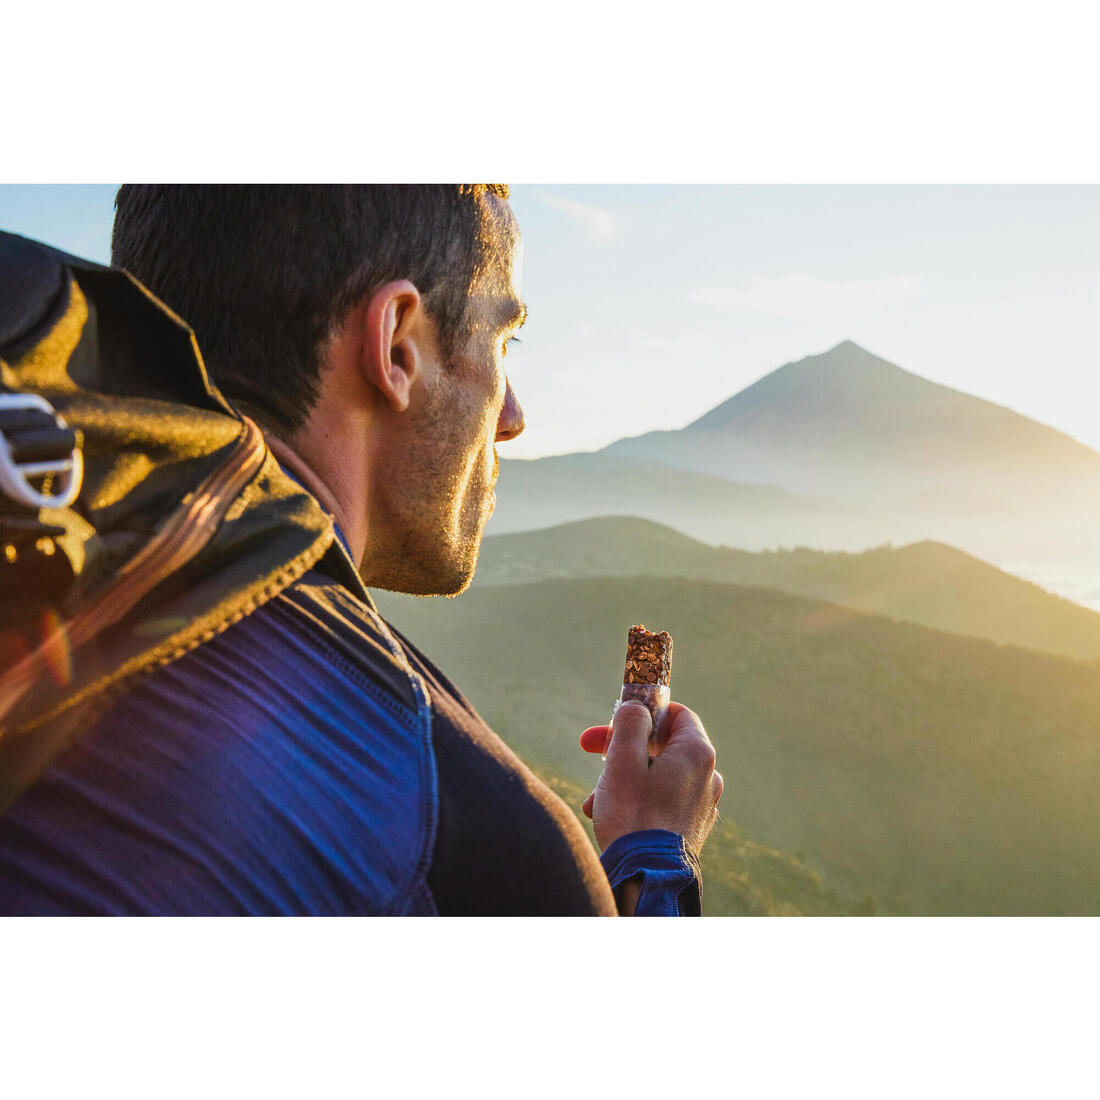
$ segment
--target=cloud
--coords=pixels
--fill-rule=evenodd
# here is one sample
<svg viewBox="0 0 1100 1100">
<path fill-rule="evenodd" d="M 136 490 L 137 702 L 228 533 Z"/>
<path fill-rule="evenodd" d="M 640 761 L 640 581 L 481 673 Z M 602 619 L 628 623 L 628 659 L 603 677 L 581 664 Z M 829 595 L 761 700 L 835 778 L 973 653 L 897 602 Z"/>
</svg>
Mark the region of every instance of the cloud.
<svg viewBox="0 0 1100 1100">
<path fill-rule="evenodd" d="M 754 312 L 802 322 L 856 323 L 883 309 L 907 303 L 915 298 L 919 291 L 918 281 L 913 275 L 862 281 L 834 281 L 806 275 L 789 275 L 775 278 L 756 276 L 740 287 L 708 287 L 691 291 L 687 296 L 690 300 L 747 312 Z"/>
<path fill-rule="evenodd" d="M 615 218 L 608 212 L 594 205 L 550 194 L 542 193 L 538 196 L 544 203 L 578 221 L 598 240 L 609 240 L 615 235 L 617 228 Z"/>
</svg>

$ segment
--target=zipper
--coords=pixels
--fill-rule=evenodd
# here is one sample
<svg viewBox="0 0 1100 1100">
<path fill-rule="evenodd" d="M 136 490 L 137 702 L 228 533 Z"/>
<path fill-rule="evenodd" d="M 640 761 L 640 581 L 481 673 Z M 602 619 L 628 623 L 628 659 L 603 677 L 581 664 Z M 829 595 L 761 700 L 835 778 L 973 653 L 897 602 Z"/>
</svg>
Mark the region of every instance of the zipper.
<svg viewBox="0 0 1100 1100">
<path fill-rule="evenodd" d="M 121 568 L 115 581 L 70 619 L 53 630 L 44 642 L 0 677 L 0 723 L 46 671 L 48 654 L 65 640 L 74 651 L 123 618 L 149 591 L 192 559 L 209 543 L 226 512 L 248 482 L 259 472 L 266 456 L 266 445 L 261 431 L 249 418 L 244 418 L 245 430 L 230 456 L 194 490 L 189 499 L 169 517 L 164 526 Z"/>
</svg>

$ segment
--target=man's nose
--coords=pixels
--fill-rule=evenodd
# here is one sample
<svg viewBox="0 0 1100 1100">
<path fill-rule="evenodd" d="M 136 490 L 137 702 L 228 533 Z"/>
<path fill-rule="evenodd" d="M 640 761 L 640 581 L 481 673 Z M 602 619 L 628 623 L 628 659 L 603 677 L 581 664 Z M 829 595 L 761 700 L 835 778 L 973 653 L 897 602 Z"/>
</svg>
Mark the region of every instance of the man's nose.
<svg viewBox="0 0 1100 1100">
<path fill-rule="evenodd" d="M 525 427 L 524 413 L 509 382 L 507 386 L 505 399 L 499 416 L 495 438 L 496 442 L 507 441 L 513 439 L 522 433 Z"/>
</svg>

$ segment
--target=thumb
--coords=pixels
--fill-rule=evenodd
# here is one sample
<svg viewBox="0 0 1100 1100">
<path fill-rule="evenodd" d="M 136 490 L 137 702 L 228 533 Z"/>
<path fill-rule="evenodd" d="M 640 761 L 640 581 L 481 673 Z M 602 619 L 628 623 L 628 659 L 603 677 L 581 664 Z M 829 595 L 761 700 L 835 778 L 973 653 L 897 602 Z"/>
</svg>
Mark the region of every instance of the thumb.
<svg viewBox="0 0 1100 1100">
<path fill-rule="evenodd" d="M 649 766 L 648 741 L 652 728 L 652 717 L 646 705 L 636 701 L 626 701 L 618 707 L 612 723 L 610 740 L 607 746 L 605 770 L 609 773 L 625 774 L 630 772 L 647 771 Z"/>
</svg>

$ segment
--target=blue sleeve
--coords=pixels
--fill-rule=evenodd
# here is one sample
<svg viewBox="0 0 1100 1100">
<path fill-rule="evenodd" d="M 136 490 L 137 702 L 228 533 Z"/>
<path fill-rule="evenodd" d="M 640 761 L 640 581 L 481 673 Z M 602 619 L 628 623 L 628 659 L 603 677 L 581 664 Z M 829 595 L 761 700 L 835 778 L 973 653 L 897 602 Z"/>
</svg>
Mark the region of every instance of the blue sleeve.
<svg viewBox="0 0 1100 1100">
<path fill-rule="evenodd" d="M 617 902 L 621 902 L 622 887 L 628 880 L 641 877 L 641 889 L 634 916 L 701 916 L 701 876 L 697 857 L 687 846 L 683 837 L 670 831 L 653 829 L 635 832 L 619 837 L 602 853 L 601 860 Z"/>
</svg>

